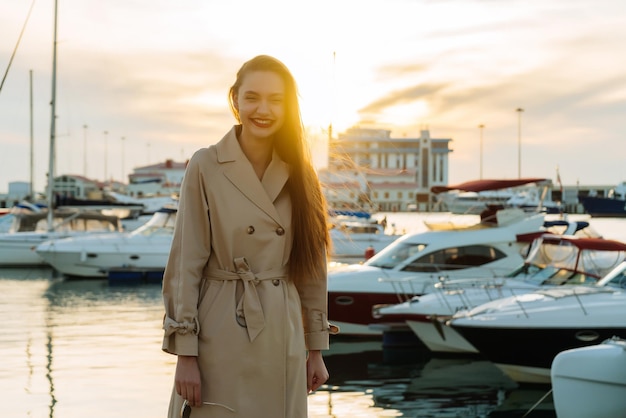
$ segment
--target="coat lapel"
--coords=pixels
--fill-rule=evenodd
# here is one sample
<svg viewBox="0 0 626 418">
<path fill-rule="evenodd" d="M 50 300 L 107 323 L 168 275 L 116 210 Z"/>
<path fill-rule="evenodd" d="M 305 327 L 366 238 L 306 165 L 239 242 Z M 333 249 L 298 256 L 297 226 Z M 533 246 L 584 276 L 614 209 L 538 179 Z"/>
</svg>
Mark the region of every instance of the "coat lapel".
<svg viewBox="0 0 626 418">
<path fill-rule="evenodd" d="M 236 138 L 235 128 L 233 127 L 217 145 L 217 156 L 219 164 L 227 164 L 224 170 L 225 177 L 243 194 L 258 207 L 277 222 L 281 224 L 279 215 L 273 203 L 283 188 L 289 176 L 288 165 L 280 159 L 274 151 L 272 160 L 260 182 L 250 163 L 241 149 Z"/>
</svg>

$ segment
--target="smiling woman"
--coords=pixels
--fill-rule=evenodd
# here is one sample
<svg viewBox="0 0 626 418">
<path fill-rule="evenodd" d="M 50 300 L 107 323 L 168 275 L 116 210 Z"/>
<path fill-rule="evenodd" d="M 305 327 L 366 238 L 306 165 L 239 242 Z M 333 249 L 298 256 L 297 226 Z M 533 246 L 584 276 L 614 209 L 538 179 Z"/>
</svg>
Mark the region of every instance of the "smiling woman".
<svg viewBox="0 0 626 418">
<path fill-rule="evenodd" d="M 328 349 L 329 333 L 337 331 L 327 322 L 327 258 L 331 244 L 327 226 L 327 207 L 305 143 L 295 78 L 282 62 L 268 55 L 259 55 L 243 63 L 229 91 L 230 106 L 237 123 L 217 144 L 197 150 L 190 160 L 181 186 L 178 215 L 170 252 L 163 278 L 165 312 L 163 350 L 178 357 L 169 412 L 171 418 L 185 414 L 184 401 L 192 409 L 191 416 L 220 416 L 227 408 L 233 417 L 266 416 L 292 418 L 307 416 L 307 394 L 318 389 L 329 377 L 321 352 Z"/>
</svg>

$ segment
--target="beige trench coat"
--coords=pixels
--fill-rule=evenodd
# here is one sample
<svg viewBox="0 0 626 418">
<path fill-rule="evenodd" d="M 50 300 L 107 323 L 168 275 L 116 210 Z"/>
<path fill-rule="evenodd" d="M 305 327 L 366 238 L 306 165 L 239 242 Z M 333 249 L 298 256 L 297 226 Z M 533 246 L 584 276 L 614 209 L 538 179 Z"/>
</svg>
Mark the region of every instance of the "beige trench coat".
<svg viewBox="0 0 626 418">
<path fill-rule="evenodd" d="M 189 162 L 182 185 L 176 226 L 170 255 L 164 275 L 163 292 L 165 311 L 163 350 L 173 354 L 198 356 L 201 374 L 203 402 L 213 403 L 192 410 L 191 417 L 245 417 L 298 418 L 307 416 L 306 349 L 317 350 L 328 348 L 329 328 L 327 313 L 326 261 L 321 259 L 320 277 L 299 288 L 285 274 L 291 248 L 291 202 L 285 186 L 290 168 L 275 154 L 261 182 L 240 147 L 233 127 L 218 144 L 196 152 Z M 169 417 L 179 417 L 182 399 L 173 391 Z"/>
</svg>

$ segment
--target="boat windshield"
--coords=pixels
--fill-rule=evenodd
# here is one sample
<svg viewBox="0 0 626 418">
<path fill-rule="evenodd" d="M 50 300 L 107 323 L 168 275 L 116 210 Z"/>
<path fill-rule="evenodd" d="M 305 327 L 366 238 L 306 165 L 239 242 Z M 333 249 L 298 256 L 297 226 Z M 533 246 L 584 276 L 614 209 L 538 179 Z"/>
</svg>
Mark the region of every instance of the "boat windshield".
<svg viewBox="0 0 626 418">
<path fill-rule="evenodd" d="M 510 273 L 505 277 L 512 278 L 517 278 L 534 283 L 539 284 L 554 276 L 560 269 L 556 267 L 548 265 L 541 266 L 536 264 L 524 264 L 519 268 Z"/>
<path fill-rule="evenodd" d="M 542 266 L 534 264 L 526 264 L 505 277 L 518 279 L 538 285 L 557 285 L 570 284 L 574 285 L 587 284 L 594 284 L 598 281 L 595 276 L 586 274 L 584 271 L 579 271 L 566 268 L 562 268 L 552 265 Z"/>
<path fill-rule="evenodd" d="M 404 262 L 408 259 L 412 259 L 416 255 L 424 250 L 427 246 L 426 244 L 416 243 L 398 242 L 391 245 L 382 250 L 382 251 L 364 263 L 366 265 L 386 269 L 391 269 Z"/>
<path fill-rule="evenodd" d="M 176 218 L 176 211 L 159 211 L 154 214 L 151 219 L 131 233 L 134 235 L 173 235 Z"/>
</svg>

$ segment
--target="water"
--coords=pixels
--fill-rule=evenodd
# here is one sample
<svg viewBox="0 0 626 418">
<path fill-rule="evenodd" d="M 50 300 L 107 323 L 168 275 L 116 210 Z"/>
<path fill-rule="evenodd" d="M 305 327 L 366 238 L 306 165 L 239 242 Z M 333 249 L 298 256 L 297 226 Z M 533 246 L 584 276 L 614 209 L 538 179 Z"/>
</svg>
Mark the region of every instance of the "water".
<svg viewBox="0 0 626 418">
<path fill-rule="evenodd" d="M 166 414 L 176 358 L 161 351 L 163 309 L 159 285 L 109 286 L 106 280 L 66 280 L 47 268 L 0 269 L 0 316 L 3 321 L 3 331 L 0 337 L 0 393 L 4 401 L 1 416 L 6 417 L 92 418 L 129 417 L 161 417 Z M 331 350 L 324 354 L 331 377 L 327 385 L 309 397 L 310 418 L 401 417 L 520 417 L 545 395 L 550 387 L 519 387 L 491 364 L 476 357 L 436 357 L 420 346 L 390 349 L 382 347 L 381 341 L 332 337 Z M 594 219 L 591 225 L 608 238 L 626 239 L 626 220 Z M 420 228 L 416 214 L 388 214 L 388 221 L 399 227 Z M 552 401 L 549 395 L 527 417 L 555 417 Z"/>
</svg>

